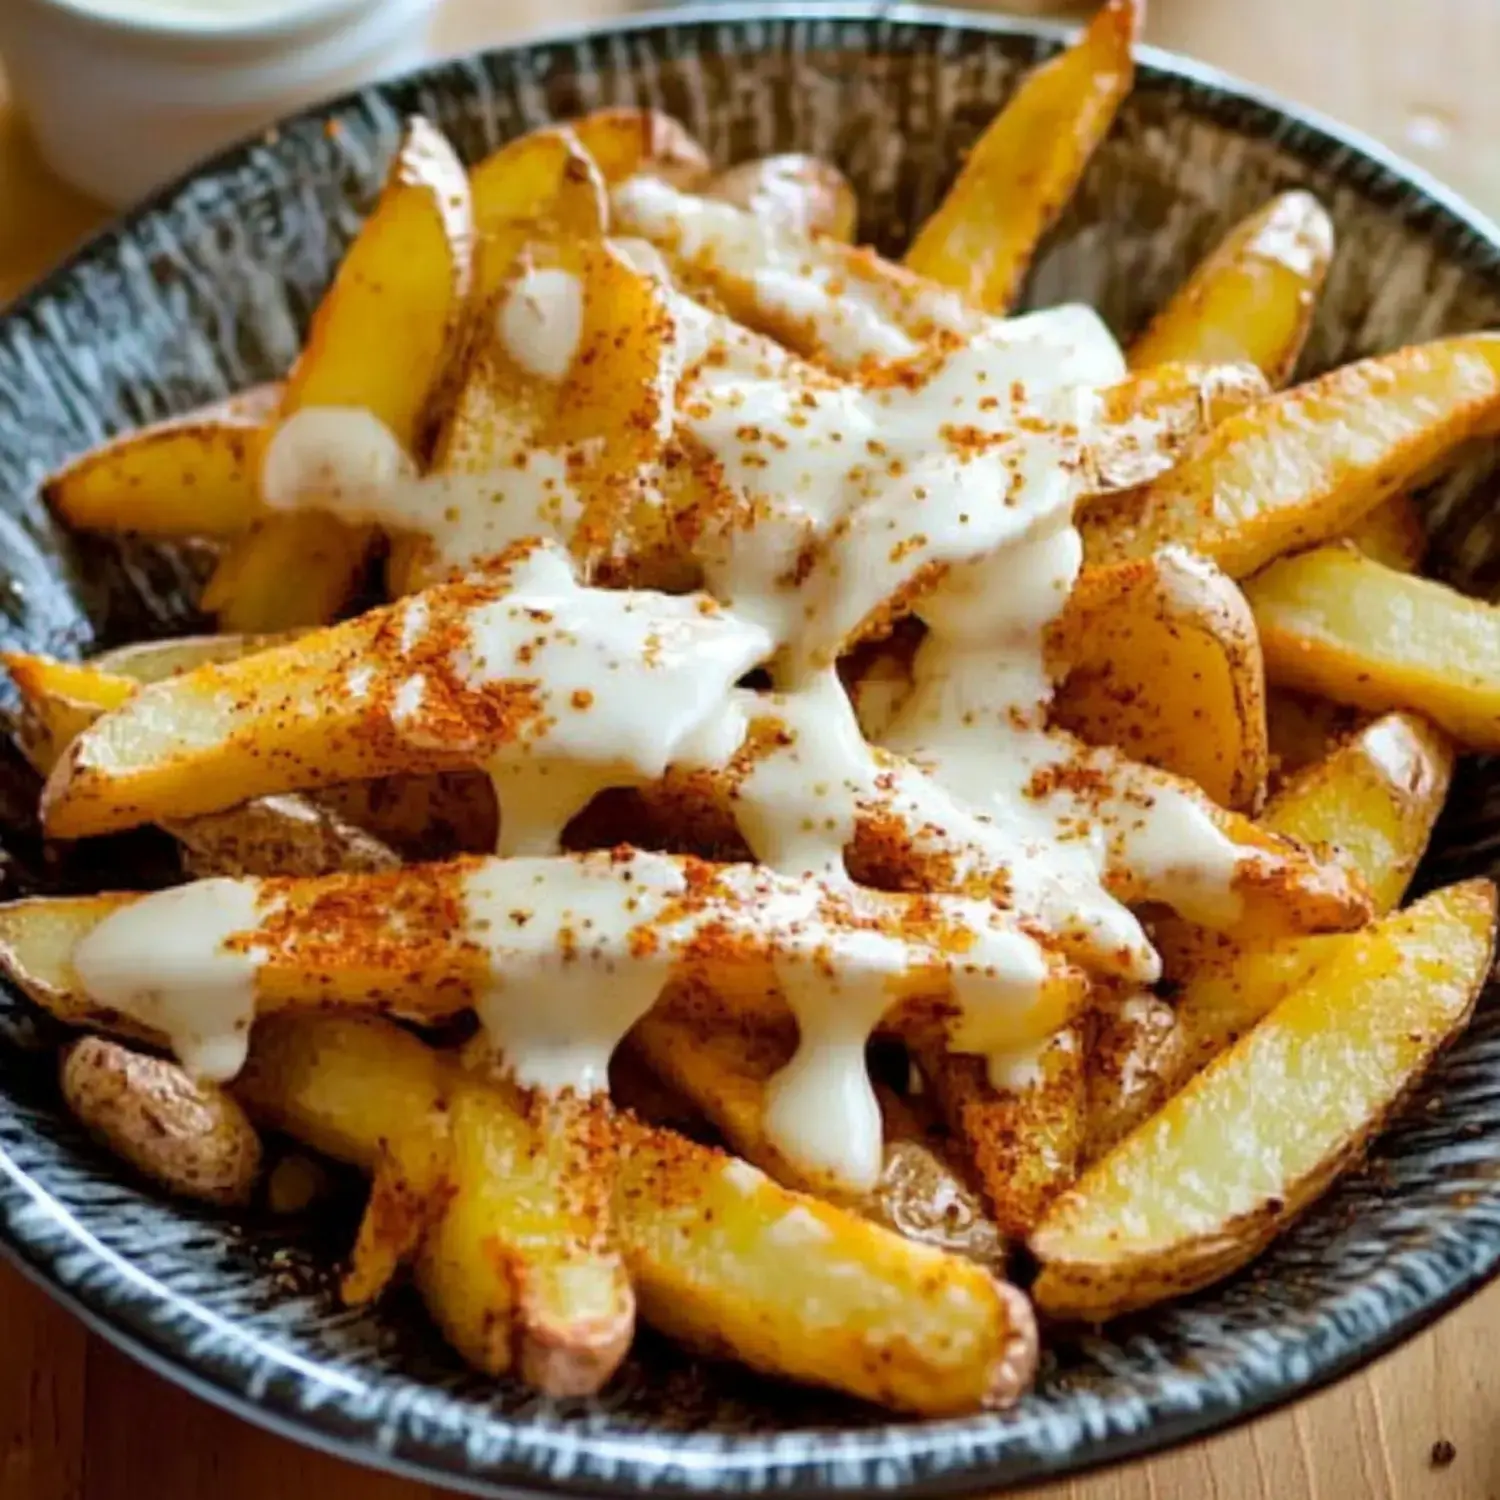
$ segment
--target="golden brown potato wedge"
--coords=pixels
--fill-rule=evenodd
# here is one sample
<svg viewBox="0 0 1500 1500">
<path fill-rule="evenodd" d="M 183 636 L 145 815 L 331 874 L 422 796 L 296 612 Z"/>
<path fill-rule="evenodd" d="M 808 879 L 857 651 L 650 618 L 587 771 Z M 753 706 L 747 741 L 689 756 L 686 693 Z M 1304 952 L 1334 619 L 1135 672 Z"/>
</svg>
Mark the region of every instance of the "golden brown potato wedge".
<svg viewBox="0 0 1500 1500">
<path fill-rule="evenodd" d="M 1313 692 L 1360 709 L 1408 708 L 1434 719 L 1469 749 L 1500 750 L 1500 607 L 1463 596 L 1441 583 L 1388 569 L 1351 547 L 1329 547 L 1281 560 L 1249 582 L 1246 589 L 1259 628 L 1268 676 L 1279 685 Z"/>
<path fill-rule="evenodd" d="M 374 873 L 256 881 L 223 879 L 153 893 L 31 898 L 0 906 L 0 966 L 34 1000 L 66 1021 L 92 1017 L 103 1030 L 111 1025 L 72 962 L 77 946 L 111 916 L 139 906 L 136 918 L 176 925 L 178 961 L 208 964 L 228 953 L 254 953 L 250 985 L 228 997 L 236 1029 L 254 1013 L 311 1007 L 385 1010 L 420 1023 L 442 1020 L 469 1010 L 492 982 L 494 958 L 457 918 L 473 890 L 530 894 L 548 882 L 653 882 L 654 898 L 636 897 L 636 922 L 590 948 L 594 962 L 628 965 L 648 932 L 663 976 L 701 985 L 758 1010 L 775 987 L 779 924 L 790 900 L 810 903 L 849 975 L 866 973 L 861 944 L 882 938 L 882 992 L 897 1018 L 907 1009 L 926 1015 L 972 967 L 977 945 L 987 938 L 1008 949 L 1017 925 L 1007 913 L 989 913 L 982 927 L 971 908 L 935 913 L 932 897 L 837 886 L 811 877 L 786 877 L 697 861 L 618 848 L 531 862 L 471 858 Z M 196 990 L 164 972 L 149 945 L 124 950 L 115 942 L 104 988 L 143 1021 L 190 1047 L 199 1041 L 204 1009 Z M 1015 1044 L 1041 1037 L 1078 1010 L 1085 988 L 1078 972 L 1042 953 L 1034 1006 L 1015 1006 Z M 561 945 L 566 937 L 521 909 L 532 942 Z M 906 972 L 890 971 L 893 950 L 910 958 Z M 220 1006 L 214 1020 L 229 1028 Z"/>
<path fill-rule="evenodd" d="M 1290 377 L 1310 327 L 1315 304 L 1333 255 L 1333 222 L 1314 196 L 1301 190 L 1282 193 L 1234 227 L 1196 269 L 1128 351 L 1131 367 L 1141 369 L 1174 361 L 1247 362 L 1259 368 L 1273 385 L 1280 386 Z"/>
<path fill-rule="evenodd" d="M 997 1081 L 988 1076 L 984 1059 L 949 1053 L 917 1037 L 908 1037 L 913 1055 L 960 1147 L 967 1153 L 1002 1235 L 1022 1239 L 1041 1221 L 1051 1203 L 1076 1177 L 1086 1129 L 1084 1049 L 1080 1022 L 1059 1030 L 1050 1043 L 1013 1070 L 1015 1077 Z"/>
<path fill-rule="evenodd" d="M 1283 552 L 1336 538 L 1479 430 L 1500 420 L 1500 334 L 1478 333 L 1445 339 L 1350 364 L 1226 418 L 1175 469 L 1140 490 L 1095 501 L 1081 517 L 1087 559 L 1098 563 L 1148 555 L 1161 546 L 1176 542 L 1211 558 L 1232 577 L 1246 577 Z"/>
<path fill-rule="evenodd" d="M 240 1106 L 217 1086 L 192 1079 L 178 1063 L 131 1050 L 113 1041 L 90 1036 L 74 1042 L 63 1051 L 60 1079 L 62 1096 L 73 1114 L 102 1144 L 170 1194 L 222 1206 L 243 1206 L 250 1201 L 261 1165 L 261 1141 Z"/>
<path fill-rule="evenodd" d="M 1108 0 L 1076 42 L 1055 58 L 1030 73 L 971 150 L 955 183 L 932 217 L 919 230 L 904 259 L 913 271 L 956 289 L 976 305 L 1004 311 L 1015 299 L 1039 242 L 1067 202 L 1092 153 L 1107 132 L 1134 76 L 1132 51 L 1143 7 L 1135 0 Z"/>
<path fill-rule="evenodd" d="M 1288 782 L 1268 804 L 1263 820 L 1268 827 L 1323 849 L 1362 879 L 1379 915 L 1398 905 L 1421 859 L 1447 793 L 1453 765 L 1453 746 L 1441 732 L 1418 717 L 1393 713 L 1366 726 L 1329 755 Z M 1169 920 L 1158 925 L 1155 937 L 1174 985 L 1178 1040 L 1169 1080 L 1174 1088 L 1257 1022 L 1276 1003 L 1340 951 L 1347 938 L 1306 938 L 1293 941 L 1238 943 Z"/>
<path fill-rule="evenodd" d="M 1264 676 L 1254 618 L 1238 587 L 1210 563 L 1174 547 L 1134 562 L 1085 570 L 1053 634 L 1052 653 L 1064 665 L 1054 709 L 1057 722 L 1091 743 L 1112 745 L 1134 758 L 1190 779 L 1223 806 L 1255 811 L 1264 793 L 1268 759 Z"/>
<path fill-rule="evenodd" d="M 221 811 L 183 819 L 165 818 L 161 824 L 180 844 L 185 871 L 192 875 L 313 875 L 394 869 L 400 858 L 367 823 L 347 815 L 335 801 L 326 805 L 292 794 L 258 797 Z M 149 681 L 175 669 L 189 671 L 194 663 L 236 659 L 257 649 L 256 637 L 224 636 L 154 643 L 113 655 L 113 664 L 134 675 L 104 670 L 95 663 L 77 664 L 15 653 L 4 660 L 21 693 L 26 712 L 22 735 L 29 760 L 43 773 L 50 772 L 75 737 L 101 715 L 136 694 L 138 681 Z M 442 802 L 431 779 L 424 805 L 433 809 Z M 421 791 L 408 794 L 408 801 L 419 800 Z"/>
<path fill-rule="evenodd" d="M 712 168 L 704 150 L 677 119 L 657 110 L 624 107 L 603 108 L 568 122 L 567 126 L 597 166 L 605 183 L 610 186 L 636 174 L 651 175 L 690 192 L 699 188 L 708 180 Z"/>
<path fill-rule="evenodd" d="M 858 217 L 858 202 L 852 185 L 835 166 L 817 157 L 792 153 L 759 158 L 741 163 L 714 176 L 703 190 L 710 197 L 718 198 L 804 234 L 819 234 L 846 243 L 854 241 Z"/>
<path fill-rule="evenodd" d="M 365 409 L 385 424 L 403 447 L 414 454 L 422 446 L 432 393 L 440 383 L 456 337 L 470 283 L 474 217 L 467 176 L 447 140 L 425 120 L 412 119 L 376 205 L 346 254 L 313 320 L 304 348 L 287 381 L 279 416 L 284 419 L 305 408 L 331 406 Z M 204 604 L 228 631 L 272 631 L 327 622 L 349 601 L 375 538 L 369 528 L 347 527 L 332 517 L 309 511 L 268 517 L 226 553 L 205 592 Z"/>
<path fill-rule="evenodd" d="M 1495 889 L 1489 881 L 1472 881 L 1436 892 L 1358 936 L 1182 1092 L 1090 1170 L 1039 1226 L 1029 1241 L 1043 1268 L 1033 1290 L 1041 1309 L 1054 1316 L 1098 1322 L 1202 1287 L 1242 1267 L 1323 1191 L 1361 1150 L 1439 1052 L 1465 1025 L 1491 968 L 1495 931 Z"/>
<path fill-rule="evenodd" d="M 1093 1017 L 1087 1052 L 1086 1075 L 1086 1116 L 1081 1164 L 1086 1165 L 1102 1156 L 1166 1101 L 1181 1079 L 1184 1033 L 1172 1005 L 1146 992 L 1100 1007 Z"/>
<path fill-rule="evenodd" d="M 258 459 L 267 428 L 282 403 L 282 386 L 270 383 L 182 416 L 131 431 L 75 459 L 44 482 L 45 499 L 69 525 L 84 530 L 131 533 L 162 538 L 231 537 L 245 531 L 260 514 Z"/>
<path fill-rule="evenodd" d="M 139 685 L 157 682 L 208 663 L 233 660 L 273 646 L 288 643 L 296 635 L 280 634 L 240 635 L 221 633 L 143 641 L 107 650 L 89 659 L 86 665 L 96 671 L 130 679 Z"/>
<path fill-rule="evenodd" d="M 621 1146 L 610 1206 L 642 1316 L 697 1349 L 734 1356 L 760 1370 L 827 1385 L 923 1414 L 954 1412 L 1011 1401 L 1028 1385 L 1036 1360 L 1036 1331 L 1025 1298 L 968 1261 L 920 1246 L 838 1209 L 780 1188 L 745 1162 L 620 1117 Z M 388 1023 L 304 1014 L 259 1026 L 241 1091 L 255 1114 L 323 1150 L 371 1170 L 392 1119 L 416 1118 L 444 1096 L 443 1065 L 421 1043 Z M 481 1097 L 496 1115 L 511 1109 L 503 1092 L 487 1088 Z"/>
<path fill-rule="evenodd" d="M 470 1078 L 451 1083 L 446 1098 L 451 1144 L 451 1191 L 421 1247 L 415 1276 L 426 1303 L 448 1340 L 470 1364 L 492 1376 L 513 1371 L 529 1385 L 554 1396 L 591 1395 L 612 1376 L 628 1350 L 634 1330 L 635 1298 L 610 1224 L 616 1141 L 607 1100 L 510 1096 L 497 1106 L 497 1085 Z"/>
<path fill-rule="evenodd" d="M 1367 556 L 1387 567 L 1404 572 L 1416 572 L 1420 569 L 1426 546 L 1425 526 L 1416 506 L 1408 494 L 1396 494 L 1366 513 L 1347 533 L 1347 537 Z"/>
</svg>

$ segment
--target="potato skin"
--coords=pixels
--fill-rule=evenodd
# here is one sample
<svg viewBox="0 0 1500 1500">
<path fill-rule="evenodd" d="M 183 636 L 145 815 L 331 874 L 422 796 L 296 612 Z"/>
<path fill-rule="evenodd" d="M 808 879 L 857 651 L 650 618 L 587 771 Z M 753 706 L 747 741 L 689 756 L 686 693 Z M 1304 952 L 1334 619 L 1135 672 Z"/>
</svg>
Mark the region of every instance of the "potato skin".
<svg viewBox="0 0 1500 1500">
<path fill-rule="evenodd" d="M 74 1115 L 96 1139 L 151 1180 L 176 1195 L 223 1207 L 248 1204 L 263 1155 L 259 1138 L 240 1106 L 220 1089 L 194 1081 L 176 1062 L 137 1052 L 105 1038 L 89 1036 L 72 1044 L 63 1051 L 60 1078 L 62 1093 Z"/>
</svg>

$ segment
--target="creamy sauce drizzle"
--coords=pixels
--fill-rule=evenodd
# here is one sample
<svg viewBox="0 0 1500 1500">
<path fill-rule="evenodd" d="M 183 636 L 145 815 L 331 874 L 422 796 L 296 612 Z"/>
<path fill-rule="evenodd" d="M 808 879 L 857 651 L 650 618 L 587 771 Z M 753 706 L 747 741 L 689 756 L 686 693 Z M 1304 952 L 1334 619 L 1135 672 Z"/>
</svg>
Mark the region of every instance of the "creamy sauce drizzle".
<svg viewBox="0 0 1500 1500">
<path fill-rule="evenodd" d="M 615 190 L 616 222 L 652 244 L 612 242 L 607 252 L 650 285 L 666 340 L 643 410 L 660 454 L 610 481 L 660 518 L 705 580 L 702 596 L 591 587 L 578 541 L 593 484 L 614 459 L 603 439 L 546 440 L 525 399 L 491 401 L 482 451 L 455 448 L 445 471 L 423 475 L 386 430 L 364 412 L 306 409 L 278 427 L 263 461 L 264 503 L 279 510 L 309 507 L 426 539 L 425 579 L 483 572 L 505 551 L 509 586 L 442 619 L 423 597 L 401 606 L 391 659 L 350 670 L 350 696 L 385 706 L 391 728 L 416 744 L 455 742 L 492 776 L 501 807 L 501 861 L 480 864 L 465 878 L 465 940 L 484 953 L 489 977 L 474 1003 L 489 1039 L 521 1082 L 547 1088 L 602 1089 L 611 1050 L 704 937 L 757 943 L 800 1027 L 799 1050 L 768 1088 L 766 1131 L 799 1170 L 863 1191 L 879 1177 L 882 1124 L 863 1059 L 871 1028 L 916 984 L 952 997 L 951 1044 L 987 1056 L 997 1082 L 1020 1079 L 1058 1025 L 1056 968 L 1025 930 L 1039 931 L 1102 970 L 1149 982 L 1160 965 L 1138 921 L 1106 889 L 1111 869 L 1127 865 L 1151 894 L 1198 918 L 1231 918 L 1236 851 L 1202 806 L 1143 770 L 1049 732 L 1044 634 L 1071 591 L 1082 557 L 1072 518 L 1103 418 L 1099 389 L 1124 375 L 1121 353 L 1092 311 L 1076 307 L 1000 321 L 866 257 L 643 178 Z M 255 945 L 224 950 L 225 935 L 255 926 L 253 884 L 209 881 L 220 893 L 152 896 L 109 919 L 79 950 L 79 974 L 93 995 L 159 1027 L 198 1065 L 222 1077 L 237 1065 L 254 1003 Z M 726 789 L 738 827 L 764 869 L 720 869 L 720 897 L 694 905 L 682 862 L 647 854 L 554 859 L 564 825 L 602 788 L 651 782 L 670 767 L 706 767 Z M 586 289 L 573 273 L 547 268 L 519 276 L 495 313 L 498 357 L 542 399 L 572 379 L 585 335 Z M 947 889 L 1003 889 L 1009 910 L 957 896 L 931 897 L 931 912 L 969 946 L 962 956 L 880 925 L 881 898 L 850 881 L 845 854 L 870 817 L 900 829 L 913 859 L 932 858 Z M 863 632 L 914 610 L 927 627 L 908 684 L 888 694 L 877 747 L 862 735 L 834 663 Z M 776 332 L 790 348 L 706 308 L 668 280 L 663 258 L 691 284 L 707 282 L 738 317 Z M 163 959 L 154 935 L 171 898 L 192 909 Z M 486 729 L 491 706 L 519 693 L 527 710 Z M 740 679 L 769 664 L 777 690 L 747 691 Z"/>
</svg>

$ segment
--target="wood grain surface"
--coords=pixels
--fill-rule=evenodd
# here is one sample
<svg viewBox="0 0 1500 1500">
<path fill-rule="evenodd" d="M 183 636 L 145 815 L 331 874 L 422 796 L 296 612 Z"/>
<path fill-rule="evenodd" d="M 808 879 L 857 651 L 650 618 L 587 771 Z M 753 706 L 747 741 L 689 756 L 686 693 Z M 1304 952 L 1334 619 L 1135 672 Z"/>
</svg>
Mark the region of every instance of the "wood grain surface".
<svg viewBox="0 0 1500 1500">
<path fill-rule="evenodd" d="M 0 1500 L 302 1500 L 421 1500 L 439 1491 L 360 1469 L 270 1436 L 172 1387 L 119 1354 L 7 1268 L 0 1267 Z M 1028 1492 L 1029 1500 L 1500 1500 L 1500 1288 L 1498 1284 L 1371 1368 L 1288 1410 L 1154 1459 Z M 1201 57 L 1377 135 L 1500 216 L 1500 101 L 1500 2 L 1485 0 L 1154 0 L 1148 39 Z M 101 210 L 50 178 L 0 94 L 0 301 L 23 289 L 103 217 Z M 435 48 L 455 52 L 531 29 L 615 13 L 622 0 L 446 0 L 435 27 Z M 1078 7 L 1032 0 L 1020 8 L 1076 14 Z"/>
</svg>

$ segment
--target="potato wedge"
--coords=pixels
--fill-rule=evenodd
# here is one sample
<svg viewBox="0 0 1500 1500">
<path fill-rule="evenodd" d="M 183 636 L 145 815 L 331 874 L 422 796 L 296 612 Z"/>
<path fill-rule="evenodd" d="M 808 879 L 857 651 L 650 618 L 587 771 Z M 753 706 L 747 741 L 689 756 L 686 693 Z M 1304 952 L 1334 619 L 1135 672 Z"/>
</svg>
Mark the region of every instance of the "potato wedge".
<svg viewBox="0 0 1500 1500">
<path fill-rule="evenodd" d="M 1096 563 L 1140 557 L 1174 541 L 1209 557 L 1234 578 L 1250 575 L 1281 553 L 1335 538 L 1457 448 L 1466 438 L 1500 420 L 1500 334 L 1478 333 L 1444 339 L 1353 363 L 1226 418 L 1175 469 L 1140 490 L 1095 501 L 1080 518 L 1087 560 Z"/>
<path fill-rule="evenodd" d="M 1029 1384 L 1036 1360 L 1036 1332 L 1025 1298 L 969 1262 L 909 1242 L 838 1209 L 782 1189 L 747 1164 L 673 1134 L 618 1118 L 621 1146 L 612 1200 L 617 1232 L 643 1317 L 698 1349 L 736 1357 L 765 1372 L 828 1385 L 908 1410 L 936 1414 L 1007 1403 Z M 330 1153 L 370 1169 L 391 1119 L 410 1118 L 442 1097 L 442 1063 L 416 1039 L 387 1023 L 303 1014 L 259 1026 L 240 1091 L 255 1114 Z M 510 1109 L 503 1092 L 487 1088 L 481 1096 L 497 1115 Z"/>
<path fill-rule="evenodd" d="M 914 1240 L 965 1255 L 997 1270 L 1004 1265 L 1004 1244 L 978 1199 L 914 1130 L 895 1136 L 887 1111 L 885 1158 L 880 1180 L 871 1192 L 855 1199 L 795 1168 L 769 1140 L 764 1127 L 765 1087 L 772 1074 L 790 1060 L 796 1043 L 796 1025 L 782 1003 L 776 1000 L 764 1015 L 693 986 L 681 986 L 636 1024 L 629 1039 L 632 1050 L 715 1127 L 732 1150 L 786 1186 L 827 1197 Z"/>
<path fill-rule="evenodd" d="M 1419 571 L 1426 548 L 1425 527 L 1418 509 L 1408 494 L 1397 493 L 1365 514 L 1345 535 L 1352 542 L 1367 556 L 1393 570 L 1411 573 Z"/>
<path fill-rule="evenodd" d="M 1068 201 L 1092 153 L 1107 132 L 1134 78 L 1132 51 L 1143 7 L 1135 0 L 1108 0 L 1078 39 L 1063 52 L 1028 75 L 967 156 L 961 172 L 938 209 L 919 230 L 904 259 L 914 272 L 956 289 L 975 305 L 1002 312 L 1014 302 L 1041 239 Z"/>
<path fill-rule="evenodd" d="M 1086 1118 L 1080 1164 L 1085 1166 L 1097 1160 L 1163 1104 L 1176 1087 L 1183 1073 L 1184 1032 L 1172 1005 L 1146 992 L 1127 997 L 1115 1004 L 1101 1006 L 1093 1018 L 1086 1062 Z"/>
<path fill-rule="evenodd" d="M 160 825 L 180 843 L 185 871 L 191 875 L 317 875 L 344 872 L 389 870 L 401 864 L 397 855 L 368 825 L 348 816 L 336 804 L 322 805 L 291 793 L 256 798 L 218 812 L 182 819 L 165 818 Z M 138 690 L 137 679 L 90 664 L 78 664 L 16 653 L 4 660 L 21 693 L 26 711 L 23 739 L 29 760 L 43 773 L 50 772 L 75 738 L 104 712 L 130 699 Z M 255 650 L 258 637 L 198 637 L 129 649 L 114 662 L 149 679 L 181 663 L 233 660 Z"/>
<path fill-rule="evenodd" d="M 935 911 L 932 897 L 883 892 L 619 848 L 543 860 L 464 859 L 374 874 L 201 882 L 148 894 L 32 898 L 0 906 L 0 966 L 33 1000 L 67 1021 L 87 1018 L 110 1030 L 102 1004 L 93 1003 L 72 959 L 80 943 L 110 917 L 134 911 L 129 923 L 161 921 L 179 928 L 172 962 L 164 970 L 150 944 L 112 943 L 104 1000 L 112 996 L 186 1047 L 196 1047 L 208 1011 L 196 987 L 182 982 L 182 963 L 206 965 L 228 953 L 253 954 L 250 986 L 215 1008 L 210 1029 L 241 1031 L 254 1014 L 309 1007 L 386 1010 L 419 1023 L 443 1020 L 471 1009 L 492 982 L 497 957 L 473 939 L 462 917 L 470 899 L 538 901 L 537 892 L 578 890 L 584 881 L 602 892 L 635 881 L 634 924 L 597 937 L 588 952 L 603 973 L 632 962 L 648 934 L 661 978 L 700 984 L 759 1009 L 789 957 L 779 925 L 791 901 L 815 910 L 827 947 L 849 976 L 877 973 L 891 1012 L 930 1015 L 983 951 L 1009 951 L 1018 926 L 1008 912 Z M 1078 1009 L 1085 988 L 1079 972 L 1036 949 L 1041 968 L 1033 1004 L 1015 1004 L 1013 1035 L 1017 1046 L 1043 1036 Z M 558 902 L 553 926 L 521 908 L 527 941 L 551 952 L 568 941 L 567 907 Z M 1013 978 L 994 970 L 965 980 L 1016 996 Z M 893 969 L 895 954 L 910 962 Z"/>
<path fill-rule="evenodd" d="M 1238 587 L 1210 563 L 1172 547 L 1149 558 L 1084 572 L 1053 634 L 1051 653 L 1066 665 L 1054 705 L 1055 721 L 1091 743 L 1113 745 L 1132 757 L 1188 778 L 1222 806 L 1254 811 L 1264 794 L 1268 763 L 1264 676 L 1254 618 Z"/>
<path fill-rule="evenodd" d="M 450 1196 L 422 1244 L 416 1267 L 417 1286 L 449 1342 L 474 1367 L 494 1376 L 514 1371 L 527 1384 L 552 1396 L 592 1395 L 612 1376 L 629 1349 L 635 1322 L 635 1298 L 611 1228 L 616 1139 L 607 1101 L 515 1096 L 497 1108 L 497 1086 L 471 1079 L 454 1081 L 446 1095 L 452 1147 Z"/>
<path fill-rule="evenodd" d="M 1029 1243 L 1043 1267 L 1033 1290 L 1041 1309 L 1053 1316 L 1099 1322 L 1205 1286 L 1243 1266 L 1315 1199 L 1357 1155 L 1438 1053 L 1463 1028 L 1491 969 L 1497 898 L 1489 881 L 1471 881 L 1434 893 L 1357 937 L 1173 1100 L 1089 1171 L 1034 1232 Z"/>
<path fill-rule="evenodd" d="M 598 168 L 605 184 L 611 186 L 637 174 L 653 176 L 689 192 L 701 188 L 711 175 L 711 165 L 702 147 L 677 119 L 660 111 L 618 106 L 596 110 L 568 122 L 567 126 Z"/>
<path fill-rule="evenodd" d="M 60 1078 L 62 1095 L 72 1113 L 103 1145 L 170 1194 L 220 1206 L 243 1206 L 250 1201 L 261 1165 L 260 1139 L 239 1105 L 218 1087 L 192 1079 L 176 1062 L 143 1054 L 101 1037 L 85 1037 L 63 1051 Z"/>
<path fill-rule="evenodd" d="M 1259 368 L 1275 387 L 1289 379 L 1308 333 L 1316 301 L 1332 258 L 1334 242 L 1333 224 L 1318 200 L 1309 193 L 1299 190 L 1282 193 L 1235 226 L 1202 262 L 1131 347 L 1128 356 L 1132 368 L 1142 369 L 1170 362 L 1247 362 Z"/>
<path fill-rule="evenodd" d="M 1398 906 L 1421 859 L 1445 799 L 1453 768 L 1453 748 L 1444 734 L 1418 717 L 1393 713 L 1366 726 L 1328 756 L 1287 783 L 1266 806 L 1264 825 L 1325 850 L 1363 880 L 1379 915 Z M 1160 922 L 1154 934 L 1175 989 L 1173 1004 L 1179 1033 L 1168 1080 L 1173 1089 L 1255 1024 L 1269 1009 L 1340 952 L 1348 937 L 1306 938 L 1290 941 L 1238 943 L 1173 921 Z"/>
<path fill-rule="evenodd" d="M 848 244 L 855 239 L 859 205 L 852 185 L 834 165 L 814 156 L 793 153 L 752 159 L 713 176 L 703 192 L 806 235 L 819 234 Z"/>
<path fill-rule="evenodd" d="M 344 259 L 312 322 L 305 347 L 287 381 L 279 415 L 283 419 L 307 407 L 360 407 L 380 419 L 409 452 L 423 445 L 431 395 L 443 377 L 469 289 L 474 221 L 467 176 L 445 138 L 423 119 L 410 121 L 381 195 Z M 347 527 L 332 517 L 311 511 L 267 517 L 225 555 L 204 593 L 204 607 L 216 613 L 226 631 L 272 631 L 327 622 L 350 600 L 375 538 L 369 528 Z"/>
<path fill-rule="evenodd" d="M 174 539 L 231 537 L 246 531 L 261 512 L 257 458 L 282 399 L 282 386 L 270 383 L 190 413 L 126 433 L 70 462 L 44 482 L 43 496 L 63 520 L 77 529 Z"/>
<path fill-rule="evenodd" d="M 1086 1129 L 1084 1052 L 1080 1022 L 1059 1031 L 1046 1046 L 1014 1070 L 1014 1077 L 1000 1082 L 988 1077 L 983 1059 L 949 1053 L 917 1036 L 907 1035 L 913 1055 L 955 1137 L 969 1157 L 1001 1234 L 1022 1239 L 1041 1221 L 1054 1199 L 1072 1183 L 1077 1172 Z"/>
<path fill-rule="evenodd" d="M 1259 629 L 1269 678 L 1279 685 L 1314 692 L 1360 709 L 1408 708 L 1432 718 L 1469 749 L 1500 750 L 1500 607 L 1460 595 L 1445 584 L 1388 569 L 1352 548 L 1330 547 L 1284 559 L 1251 580 L 1246 589 Z"/>
</svg>

